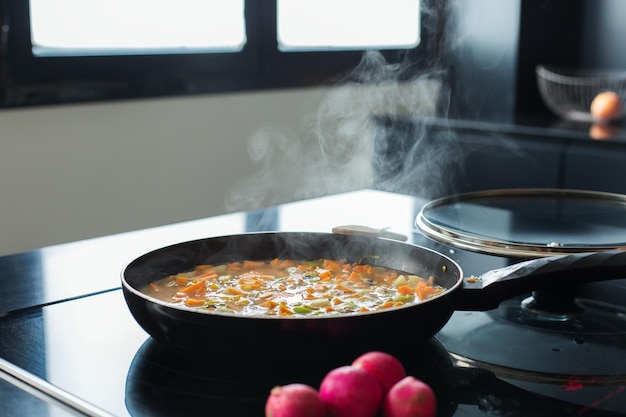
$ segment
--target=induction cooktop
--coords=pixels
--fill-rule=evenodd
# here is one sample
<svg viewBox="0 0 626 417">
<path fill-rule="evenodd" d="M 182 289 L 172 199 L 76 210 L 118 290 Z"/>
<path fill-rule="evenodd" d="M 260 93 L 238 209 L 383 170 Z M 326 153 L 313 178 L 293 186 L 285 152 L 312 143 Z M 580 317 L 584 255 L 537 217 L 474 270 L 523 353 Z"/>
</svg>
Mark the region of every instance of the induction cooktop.
<svg viewBox="0 0 626 417">
<path fill-rule="evenodd" d="M 282 349 L 290 351 L 289 359 L 279 351 L 262 358 L 254 355 L 254 346 L 234 346 L 231 353 L 216 354 L 208 345 L 205 351 L 192 355 L 171 351 L 150 338 L 135 322 L 128 310 L 120 289 L 14 313 L 0 319 L 0 355 L 12 364 L 35 378 L 58 389 L 61 400 L 65 394 L 70 401 L 78 399 L 94 407 L 82 414 L 143 417 L 150 416 L 206 415 L 215 416 L 261 416 L 269 390 L 275 385 L 297 382 L 318 386 L 326 372 L 334 367 L 346 364 L 362 352 L 358 346 L 331 346 L 317 355 L 293 356 L 299 347 L 297 341 L 285 344 Z M 442 334 L 425 342 L 413 342 L 409 323 L 405 335 L 371 335 L 403 341 L 393 344 L 392 352 L 402 360 L 409 373 L 428 382 L 437 394 L 440 416 L 601 416 L 626 415 L 626 381 L 620 378 L 597 381 L 578 377 L 576 368 L 554 379 L 546 378 L 552 372 L 504 372 L 506 366 L 484 366 L 448 349 L 446 339 L 454 348 L 457 343 L 449 335 L 463 323 L 465 312 L 457 312 Z M 24 410 L 31 409 L 30 415 L 63 415 L 69 411 L 53 401 L 45 401 L 9 383 L 0 386 L 0 396 L 14 401 L 2 401 L 3 415 L 23 415 Z M 501 355 L 507 356 L 507 340 L 484 340 L 484 342 L 502 350 Z M 475 344 L 481 336 L 477 330 L 472 330 L 470 341 Z M 626 354 L 626 347 L 621 347 L 620 353 Z"/>
</svg>

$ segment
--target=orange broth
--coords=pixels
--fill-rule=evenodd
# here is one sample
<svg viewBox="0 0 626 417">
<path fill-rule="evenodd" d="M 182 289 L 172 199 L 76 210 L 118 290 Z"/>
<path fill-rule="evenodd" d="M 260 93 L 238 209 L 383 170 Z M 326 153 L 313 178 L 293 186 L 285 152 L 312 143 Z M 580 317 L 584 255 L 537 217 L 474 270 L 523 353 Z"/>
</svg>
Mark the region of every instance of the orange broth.
<svg viewBox="0 0 626 417">
<path fill-rule="evenodd" d="M 192 270 L 169 276 L 148 285 L 142 292 L 157 299 L 190 308 L 252 316 L 304 316 L 354 313 L 379 310 L 418 303 L 442 293 L 444 288 L 436 284 L 433 276 L 425 278 L 385 267 L 327 259 L 313 260 L 286 260 L 275 259 L 266 261 L 247 261 L 218 265 L 198 265 Z"/>
</svg>

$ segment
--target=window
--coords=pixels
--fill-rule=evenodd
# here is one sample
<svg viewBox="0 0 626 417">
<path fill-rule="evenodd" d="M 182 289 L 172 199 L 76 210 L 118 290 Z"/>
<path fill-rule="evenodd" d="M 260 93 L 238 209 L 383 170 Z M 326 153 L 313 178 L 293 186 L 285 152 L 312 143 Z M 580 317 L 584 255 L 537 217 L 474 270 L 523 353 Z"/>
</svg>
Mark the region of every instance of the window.
<svg viewBox="0 0 626 417">
<path fill-rule="evenodd" d="M 47 104 L 51 103 L 272 88 L 332 83 L 349 73 L 359 62 L 365 49 L 378 49 L 390 60 L 409 62 L 417 68 L 437 54 L 442 4 L 442 0 L 383 0 L 364 2 L 356 0 L 179 0 L 175 2 L 156 0 L 7 0 L 1 12 L 5 23 L 3 32 L 2 93 L 4 106 Z"/>
<path fill-rule="evenodd" d="M 365 2 L 361 0 L 277 0 L 277 40 L 279 51 L 333 50 L 390 49 L 410 49 L 418 46 L 420 21 L 419 12 L 419 0 L 389 0 Z"/>
<path fill-rule="evenodd" d="M 32 51 L 35 56 L 76 55 L 110 55 L 160 53 L 178 53 L 192 51 L 207 52 L 238 52 L 242 50 L 246 40 L 243 0 L 178 0 L 176 9 L 171 7 L 171 2 L 148 0 L 30 0 L 30 18 Z"/>
</svg>

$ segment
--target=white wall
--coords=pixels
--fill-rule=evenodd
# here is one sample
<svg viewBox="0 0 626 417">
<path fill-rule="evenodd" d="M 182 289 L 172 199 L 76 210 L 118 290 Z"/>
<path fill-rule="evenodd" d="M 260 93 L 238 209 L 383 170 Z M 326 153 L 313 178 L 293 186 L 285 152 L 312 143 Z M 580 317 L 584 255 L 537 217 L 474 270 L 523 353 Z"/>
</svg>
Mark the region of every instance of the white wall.
<svg viewBox="0 0 626 417">
<path fill-rule="evenodd" d="M 0 111 L 0 255 L 24 251 L 61 243 L 188 220 L 367 187 L 372 183 L 371 165 L 373 148 L 372 114 L 382 112 L 419 112 L 432 114 L 438 93 L 439 83 L 427 81 L 402 85 L 384 84 L 367 87 L 317 88 L 159 99 L 31 108 Z"/>
<path fill-rule="evenodd" d="M 54 244 L 208 216 L 230 211 L 225 202 L 234 184 L 254 173 L 259 168 L 250 162 L 247 144 L 256 131 L 267 126 L 297 126 L 304 117 L 317 109 L 326 92 L 322 89 L 299 90 L 114 102 L 109 103 L 43 107 L 0 111 L 0 254 L 14 253 Z"/>
</svg>

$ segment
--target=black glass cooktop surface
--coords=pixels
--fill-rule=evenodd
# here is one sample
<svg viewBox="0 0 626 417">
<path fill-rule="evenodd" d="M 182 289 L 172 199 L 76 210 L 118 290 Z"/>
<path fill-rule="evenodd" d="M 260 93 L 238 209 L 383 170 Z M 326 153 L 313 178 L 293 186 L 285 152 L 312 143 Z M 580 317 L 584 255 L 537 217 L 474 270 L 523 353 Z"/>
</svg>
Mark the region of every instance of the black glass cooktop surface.
<svg viewBox="0 0 626 417">
<path fill-rule="evenodd" d="M 515 260 L 457 249 L 431 241 L 412 228 L 417 212 L 424 202 L 405 196 L 367 192 L 295 203 L 257 212 L 236 214 L 54 247 L 28 254 L 0 258 L 0 277 L 11 283 L 0 298 L 0 378 L 3 360 L 32 377 L 30 381 L 54 389 L 50 395 L 0 379 L 0 416 L 55 416 L 76 415 L 76 410 L 60 405 L 59 399 L 69 404 L 89 405 L 85 415 L 131 417 L 196 415 L 219 416 L 262 416 L 264 403 L 272 386 L 300 381 L 317 387 L 326 373 L 334 367 L 346 364 L 364 351 L 358 346 L 330 344 L 315 354 L 303 354 L 298 340 L 277 340 L 275 353 L 259 355 L 254 346 L 229 346 L 226 352 L 217 333 L 215 343 L 193 354 L 170 351 L 151 339 L 131 316 L 119 286 L 120 273 L 126 262 L 154 247 L 211 235 L 273 230 L 329 231 L 332 227 L 345 224 L 362 224 L 393 229 L 409 237 L 407 241 L 436 249 L 458 261 L 467 277 L 510 264 Z M 412 332 L 420 323 L 407 323 L 403 334 L 371 334 L 372 338 L 389 340 L 388 351 L 401 358 L 408 372 L 430 383 L 437 396 L 440 416 L 626 416 L 626 329 L 622 305 L 625 298 L 626 284 L 618 280 L 583 285 L 576 291 L 571 291 L 572 302 L 581 308 L 573 312 L 545 315 L 527 307 L 528 294 L 504 302 L 498 309 L 485 312 L 456 311 L 436 337 L 418 343 Z"/>
<path fill-rule="evenodd" d="M 291 352 L 288 360 L 283 359 L 280 349 L 273 355 L 260 358 L 254 356 L 254 346 L 232 346 L 232 354 L 215 354 L 211 347 L 194 355 L 171 351 L 151 339 L 135 322 L 128 310 L 120 290 L 108 292 L 13 314 L 0 319 L 0 355 L 30 373 L 112 415 L 132 417 L 194 415 L 229 416 L 262 416 L 265 399 L 273 386 L 293 382 L 302 382 L 317 386 L 327 371 L 336 366 L 345 364 L 361 352 L 358 346 L 330 346 L 318 355 L 297 357 L 298 341 L 279 342 L 282 350 Z M 407 323 L 407 333 L 400 335 L 371 335 L 403 342 L 390 344 L 390 350 L 404 362 L 407 372 L 429 382 L 436 392 L 441 416 L 573 416 L 626 415 L 626 382 L 620 379 L 591 383 L 576 378 L 576 370 L 572 370 L 570 378 L 553 381 L 536 377 L 529 373 L 522 379 L 515 375 L 477 367 L 450 354 L 445 344 L 437 338 L 417 343 L 412 342 L 411 325 Z M 23 415 L 21 402 L 2 403 L 7 415 Z M 502 344 L 504 350 L 507 340 L 493 340 L 492 344 Z"/>
</svg>

